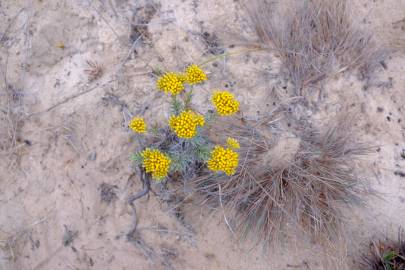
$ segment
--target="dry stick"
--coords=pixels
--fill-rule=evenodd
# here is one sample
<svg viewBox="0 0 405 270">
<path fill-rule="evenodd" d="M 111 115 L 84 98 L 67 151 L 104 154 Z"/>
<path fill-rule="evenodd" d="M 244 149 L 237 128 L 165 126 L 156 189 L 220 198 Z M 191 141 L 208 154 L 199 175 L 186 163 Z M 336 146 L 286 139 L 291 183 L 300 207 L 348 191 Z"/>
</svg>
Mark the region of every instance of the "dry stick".
<svg viewBox="0 0 405 270">
<path fill-rule="evenodd" d="M 220 184 L 218 182 L 219 192 L 219 199 L 223 214 L 225 222 L 227 225 L 232 234 L 235 235 L 235 233 L 232 228 L 226 216 L 222 201 L 222 189 Z"/>
<path fill-rule="evenodd" d="M 6 36 L 11 27 L 14 23 L 18 17 L 22 12 L 26 8 L 21 8 L 13 18 L 4 31 L 3 34 L 0 39 L 0 46 L 3 41 L 4 43 L 4 39 Z"/>
<path fill-rule="evenodd" d="M 146 175 L 144 171 L 139 167 L 141 174 L 141 180 L 143 184 L 144 189 L 133 195 L 129 196 L 128 200 L 127 200 L 131 207 L 133 211 L 133 223 L 132 228 L 127 234 L 127 240 L 133 244 L 136 247 L 141 249 L 147 259 L 153 259 L 152 256 L 156 256 L 161 263 L 168 269 L 173 269 L 170 263 L 166 261 L 150 247 L 144 243 L 144 241 L 140 238 L 134 237 L 137 230 L 138 221 L 136 212 L 136 208 L 134 204 L 134 201 L 141 198 L 146 195 L 151 191 L 152 192 L 150 185 L 150 179 Z"/>
<path fill-rule="evenodd" d="M 134 201 L 141 198 L 149 193 L 150 189 L 151 191 L 150 185 L 150 181 L 148 177 L 145 177 L 145 173 L 143 169 L 139 167 L 141 174 L 141 179 L 144 189 L 135 194 L 130 196 L 127 200 L 128 203 L 131 207 L 133 211 L 133 218 L 134 220 L 132 228 L 127 234 L 127 239 L 130 241 L 135 239 L 134 235 L 137 229 L 138 221 L 136 212 L 136 208 L 134 204 Z"/>
<path fill-rule="evenodd" d="M 68 102 L 92 91 L 96 89 L 100 86 L 104 86 L 114 81 L 114 79 L 112 79 L 101 85 L 98 84 L 88 89 L 78 93 L 66 98 L 63 100 L 42 111 L 32 113 L 27 116 L 27 118 L 31 117 L 32 116 L 51 111 L 56 108 Z"/>
<path fill-rule="evenodd" d="M 111 0 L 108 0 L 108 3 L 111 9 L 116 17 L 119 17 L 117 11 L 115 9 L 114 5 Z"/>
<path fill-rule="evenodd" d="M 138 42 L 143 36 L 143 34 L 141 34 L 133 43 L 126 56 L 122 61 L 119 67 L 118 68 L 116 73 L 119 73 L 133 52 Z"/>
<path fill-rule="evenodd" d="M 138 229 L 141 230 L 153 230 L 157 232 L 159 232 L 171 234 L 178 235 L 182 236 L 193 237 L 193 235 L 192 233 L 182 232 L 174 230 L 165 229 L 161 229 L 157 226 L 154 226 L 150 227 L 143 227 Z"/>
<path fill-rule="evenodd" d="M 8 148 L 9 154 L 13 152 L 9 151 L 14 148 L 15 148 L 16 144 L 16 126 L 18 125 L 14 125 L 13 120 L 10 115 L 12 114 L 11 111 L 11 105 L 12 93 L 9 92 L 8 85 L 7 76 L 8 70 L 8 66 L 9 54 L 7 50 L 7 54 L 5 63 L 4 80 L 5 84 L 5 88 L 4 88 L 7 99 L 7 106 L 6 110 L 7 120 L 9 123 L 10 128 L 8 130 L 9 136 L 11 136 L 11 140 L 10 144 L 9 149 Z"/>
<path fill-rule="evenodd" d="M 62 245 L 61 245 L 44 259 L 41 261 L 35 266 L 31 269 L 36 270 L 43 269 L 57 254 L 63 250 L 64 246 Z"/>
<path fill-rule="evenodd" d="M 95 12 L 96 10 L 96 12 L 100 17 L 107 25 L 115 35 L 117 37 L 118 41 L 120 37 L 113 27 L 111 25 L 97 9 L 90 4 L 90 5 Z"/>
</svg>

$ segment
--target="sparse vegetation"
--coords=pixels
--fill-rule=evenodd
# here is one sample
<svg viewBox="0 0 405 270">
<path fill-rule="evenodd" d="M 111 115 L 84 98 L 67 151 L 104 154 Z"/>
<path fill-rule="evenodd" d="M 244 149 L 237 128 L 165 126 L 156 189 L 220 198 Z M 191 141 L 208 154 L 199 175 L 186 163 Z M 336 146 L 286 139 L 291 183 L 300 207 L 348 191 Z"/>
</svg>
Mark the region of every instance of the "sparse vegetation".
<svg viewBox="0 0 405 270">
<path fill-rule="evenodd" d="M 103 75 L 104 69 L 102 65 L 96 62 L 92 61 L 86 61 L 87 65 L 87 69 L 84 71 L 87 73 L 88 77 L 88 81 L 90 82 L 94 81 L 98 79 Z"/>
<path fill-rule="evenodd" d="M 246 1 L 246 8 L 250 15 L 253 26 L 259 39 L 259 47 L 275 52 L 280 57 L 282 64 L 282 68 L 295 87 L 296 93 L 301 95 L 305 94 L 304 89 L 313 86 L 328 77 L 332 77 L 337 74 L 345 71 L 358 68 L 367 73 L 371 72 L 385 56 L 383 52 L 376 44 L 371 34 L 359 29 L 352 20 L 346 0 L 331 0 L 297 1 L 293 2 L 284 10 L 273 3 L 268 3 L 262 0 Z"/>
<path fill-rule="evenodd" d="M 236 229 L 244 237 L 251 235 L 262 244 L 269 244 L 282 233 L 288 231 L 288 226 L 293 225 L 300 231 L 324 240 L 333 240 L 339 233 L 339 226 L 342 218 L 339 208 L 339 204 L 353 205 L 362 201 L 361 194 L 367 190 L 355 172 L 356 161 L 369 152 L 370 148 L 354 140 L 349 124 L 349 116 L 333 121 L 331 125 L 324 127 L 320 130 L 304 128 L 292 136 L 293 141 L 287 143 L 283 140 L 284 132 L 272 115 L 255 121 L 234 115 L 240 108 L 240 104 L 229 91 L 215 91 L 211 98 L 215 113 L 208 112 L 203 116 L 195 112 L 191 106 L 192 90 L 187 88 L 186 82 L 201 83 L 207 79 L 205 73 L 199 68 L 191 66 L 197 74 L 193 74 L 192 79 L 187 79 L 187 74 L 172 72 L 165 73 L 157 80 L 157 88 L 171 95 L 171 114 L 168 127 L 153 130 L 146 134 L 138 134 L 141 149 L 133 157 L 145 175 L 147 184 L 151 175 L 158 183 L 167 179 L 174 181 L 180 180 L 185 183 L 192 183 L 196 192 L 204 196 L 206 202 L 223 204 L 232 214 L 236 223 Z M 143 119 L 138 116 L 131 121 L 130 126 L 137 134 L 145 131 L 145 124 Z M 145 185 L 149 187 L 142 194 L 147 194 L 150 184 Z"/>
<path fill-rule="evenodd" d="M 316 236 L 327 240 L 331 240 L 338 235 L 342 216 L 339 210 L 339 204 L 353 205 L 362 201 L 361 196 L 366 190 L 363 182 L 356 176 L 355 169 L 356 160 L 370 151 L 369 147 L 353 140 L 346 117 L 321 131 L 313 130 L 304 130 L 299 134 L 286 142 L 277 123 L 271 119 L 263 119 L 257 122 L 242 120 L 229 122 L 223 121 L 219 124 L 222 128 L 220 133 L 217 128 L 211 138 L 222 132 L 227 133 L 238 138 L 240 142 L 239 150 L 241 163 L 234 175 L 230 176 L 218 174 L 203 174 L 193 180 L 197 190 L 204 195 L 204 200 L 214 204 L 223 203 L 236 223 L 236 230 L 240 232 L 243 237 L 252 236 L 260 243 L 266 245 L 283 233 L 288 231 L 288 224 L 292 225 L 301 232 Z"/>
<path fill-rule="evenodd" d="M 402 237 L 402 232 L 400 229 L 397 241 L 388 240 L 375 242 L 376 241 L 370 242 L 370 250 L 368 254 L 364 255 L 363 259 L 364 261 L 363 265 L 364 269 L 371 270 L 405 270 L 405 243 Z"/>
<path fill-rule="evenodd" d="M 13 168 L 15 164 L 19 162 L 20 152 L 21 148 L 31 143 L 28 141 L 22 141 L 20 134 L 21 128 L 23 124 L 24 113 L 23 100 L 24 95 L 22 90 L 16 88 L 11 85 L 6 84 L 0 92 L 0 154 L 5 160 L 9 160 L 2 165 Z"/>
<path fill-rule="evenodd" d="M 404 270 L 405 245 L 403 239 L 373 241 L 368 251 L 369 237 L 399 225 L 405 218 L 405 196 L 402 192 L 405 174 L 404 78 L 405 26 L 405 1 L 289 0 L 182 0 L 24 1 L 2 0 L 0 6 L 0 214 L 0 269 L 203 269 L 364 269 Z M 365 242 L 368 254 L 354 257 Z M 393 52 L 388 59 L 382 46 Z"/>
<path fill-rule="evenodd" d="M 203 135 L 202 130 L 213 122 L 220 116 L 231 116 L 239 111 L 239 103 L 229 91 L 215 91 L 212 97 L 212 102 L 216 112 L 208 112 L 202 115 L 193 110 L 191 105 L 193 93 L 193 85 L 204 83 L 208 78 L 204 71 L 196 65 L 191 65 L 186 68 L 184 73 L 168 72 L 162 75 L 157 81 L 157 88 L 167 94 L 171 94 L 171 114 L 167 127 L 160 129 L 156 127 L 148 134 L 143 135 L 143 140 L 140 146 L 142 150 L 136 153 L 133 158 L 146 172 L 151 174 L 154 179 L 160 181 L 171 175 L 174 178 L 180 178 L 186 180 L 196 176 L 206 164 L 214 171 L 224 171 L 229 175 L 234 173 L 239 161 L 237 153 L 229 147 L 215 146 Z M 145 120 L 136 115 L 131 121 L 129 125 L 131 129 L 137 133 L 146 133 L 146 125 Z M 233 144 L 237 143 L 236 139 Z M 231 157 L 231 161 L 227 159 Z"/>
</svg>

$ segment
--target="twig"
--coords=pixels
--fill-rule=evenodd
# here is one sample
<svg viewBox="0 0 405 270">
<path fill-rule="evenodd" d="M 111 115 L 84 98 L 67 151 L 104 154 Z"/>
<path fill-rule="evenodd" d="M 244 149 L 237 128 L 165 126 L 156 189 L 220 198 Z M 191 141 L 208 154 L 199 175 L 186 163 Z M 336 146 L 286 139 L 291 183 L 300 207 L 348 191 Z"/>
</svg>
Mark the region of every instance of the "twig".
<svg viewBox="0 0 405 270">
<path fill-rule="evenodd" d="M 143 190 L 142 190 L 135 194 L 130 196 L 129 197 L 127 201 L 130 206 L 131 206 L 132 210 L 133 220 L 133 224 L 131 229 L 127 234 L 127 238 L 129 241 L 133 241 L 135 237 L 135 233 L 137 229 L 138 221 L 136 212 L 136 208 L 134 204 L 135 201 L 139 199 L 148 194 L 151 189 L 150 188 L 150 181 L 148 177 L 146 177 L 144 170 L 141 168 L 139 168 L 141 173 L 140 174 L 140 178 L 142 182 L 143 186 Z"/>
<path fill-rule="evenodd" d="M 73 95 L 61 101 L 42 111 L 32 113 L 27 116 L 27 118 L 31 117 L 32 116 L 44 113 L 51 111 L 60 106 L 85 94 L 89 93 L 93 91 L 99 87 L 102 87 L 114 81 L 114 79 L 112 79 L 101 85 L 98 84 L 88 89 Z"/>
<path fill-rule="evenodd" d="M 142 33 L 132 44 L 126 56 L 122 61 L 119 67 L 118 68 L 116 73 L 119 73 L 133 52 L 138 42 L 143 36 Z"/>
<path fill-rule="evenodd" d="M 163 229 L 159 228 L 159 226 L 154 226 L 150 227 L 143 227 L 138 229 L 141 230 L 153 230 L 157 232 L 159 232 L 171 234 L 178 235 L 182 236 L 193 237 L 193 235 L 192 233 L 176 231 L 175 230 Z"/>
<path fill-rule="evenodd" d="M 4 40 L 4 39 L 6 36 L 11 27 L 14 23 L 18 17 L 24 10 L 26 8 L 21 8 L 13 18 L 4 31 L 3 34 L 0 39 L 0 45 Z"/>
<path fill-rule="evenodd" d="M 111 25 L 104 17 L 94 6 L 90 4 L 90 5 L 92 8 L 92 9 L 96 11 L 96 12 L 100 17 L 107 25 L 115 35 L 117 37 L 118 41 L 120 37 L 113 27 Z"/>
<path fill-rule="evenodd" d="M 117 11 L 115 9 L 114 5 L 111 0 L 108 0 L 108 4 L 109 4 L 111 9 L 116 17 L 119 17 Z"/>
<path fill-rule="evenodd" d="M 218 182 L 219 194 L 219 199 L 222 211 L 223 211 L 223 214 L 225 222 L 232 234 L 235 235 L 235 233 L 227 219 L 223 205 L 222 200 L 222 191 L 221 186 Z"/>
<path fill-rule="evenodd" d="M 308 269 L 310 269 L 310 268 L 307 262 L 305 261 L 301 264 L 294 265 L 290 264 L 287 264 L 286 267 L 291 268 L 302 268 L 300 267 L 304 266 Z"/>
</svg>

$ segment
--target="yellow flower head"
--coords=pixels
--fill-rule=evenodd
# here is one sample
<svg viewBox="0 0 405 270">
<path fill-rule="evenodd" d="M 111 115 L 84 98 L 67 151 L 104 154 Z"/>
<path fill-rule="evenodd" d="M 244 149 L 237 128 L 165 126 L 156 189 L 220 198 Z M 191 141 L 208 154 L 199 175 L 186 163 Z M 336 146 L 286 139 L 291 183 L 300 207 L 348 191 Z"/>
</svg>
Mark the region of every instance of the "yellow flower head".
<svg viewBox="0 0 405 270">
<path fill-rule="evenodd" d="M 178 137 L 183 138 L 189 139 L 194 137 L 197 133 L 197 127 L 200 126 L 204 126 L 205 122 L 204 117 L 190 110 L 186 110 L 188 111 L 184 111 L 177 116 L 171 116 L 169 122 L 170 128 L 175 132 Z"/>
<path fill-rule="evenodd" d="M 233 175 L 236 171 L 237 166 L 238 168 L 239 158 L 239 154 L 231 149 L 226 149 L 221 146 L 215 146 L 207 163 L 208 164 L 208 168 L 213 171 L 222 171 L 226 173 L 226 175 Z"/>
<path fill-rule="evenodd" d="M 185 74 L 186 82 L 190 84 L 191 85 L 200 83 L 207 80 L 207 76 L 203 70 L 198 66 L 194 64 L 192 64 L 186 68 Z"/>
<path fill-rule="evenodd" d="M 166 93 L 170 92 L 172 95 L 176 95 L 180 93 L 180 92 L 184 90 L 184 84 L 185 79 L 184 75 L 178 73 L 172 72 L 167 72 L 162 76 L 158 79 L 157 84 L 158 89 L 165 92 Z"/>
<path fill-rule="evenodd" d="M 147 129 L 147 126 L 143 118 L 139 117 L 135 117 L 130 121 L 129 125 L 130 129 L 137 133 L 145 133 Z"/>
<path fill-rule="evenodd" d="M 141 152 L 141 153 L 143 160 L 143 166 L 145 169 L 146 173 L 151 173 L 153 179 L 157 180 L 157 181 L 161 180 L 168 175 L 169 170 L 171 162 L 170 158 L 166 155 L 159 151 L 160 150 L 147 148 L 145 150 Z"/>
<path fill-rule="evenodd" d="M 216 109 L 219 115 L 224 116 L 228 116 L 233 114 L 239 111 L 239 102 L 237 101 L 232 93 L 225 91 L 217 91 L 213 94 L 212 98 L 212 102 Z"/>
<path fill-rule="evenodd" d="M 228 137 L 227 140 L 227 146 L 232 149 L 238 149 L 240 148 L 240 144 L 239 144 L 238 140 L 235 139 L 231 137 Z"/>
</svg>

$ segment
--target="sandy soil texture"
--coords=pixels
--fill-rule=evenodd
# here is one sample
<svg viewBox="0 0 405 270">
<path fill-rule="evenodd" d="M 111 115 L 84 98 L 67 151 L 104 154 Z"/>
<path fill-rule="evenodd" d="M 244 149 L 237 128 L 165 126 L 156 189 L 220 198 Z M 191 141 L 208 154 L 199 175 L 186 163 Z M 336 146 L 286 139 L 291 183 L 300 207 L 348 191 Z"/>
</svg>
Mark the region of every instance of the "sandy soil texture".
<svg viewBox="0 0 405 270">
<path fill-rule="evenodd" d="M 163 201 L 152 194 L 137 201 L 138 237 L 130 242 L 126 236 L 133 221 L 127 197 L 143 188 L 128 159 L 135 148 L 135 138 L 126 126 L 131 114 L 143 113 L 151 122 L 162 123 L 168 118 L 168 98 L 156 91 L 154 71 L 158 69 L 180 70 L 191 63 L 201 63 L 211 60 L 204 68 L 210 79 L 206 85 L 197 88 L 194 102 L 200 111 L 206 110 L 211 89 L 222 88 L 231 89 L 241 101 L 241 107 L 246 115 L 252 116 L 276 106 L 272 93 L 287 91 L 292 86 L 278 75 L 279 61 L 274 54 L 246 50 L 241 44 L 256 37 L 245 10 L 238 0 L 144 0 L 0 0 L 0 269 L 112 269 L 359 269 L 357 256 L 367 251 L 369 240 L 375 236 L 396 236 L 399 226 L 405 226 L 405 0 L 349 1 L 356 23 L 374 33 L 382 45 L 399 50 L 385 59 L 372 78 L 362 79 L 353 72 L 344 73 L 325 81 L 324 90 L 316 109 L 310 113 L 315 122 L 324 123 L 341 111 L 352 111 L 359 116 L 354 124 L 358 137 L 378 147 L 378 151 L 367 157 L 361 172 L 377 195 L 367 197 L 367 205 L 343 210 L 346 220 L 341 239 L 333 248 L 323 248 L 310 239 L 298 236 L 264 251 L 247 241 L 240 242 L 226 226 L 222 210 L 212 212 L 207 206 L 201 206 L 187 196 Z M 232 53 L 227 57 L 218 57 L 225 52 Z"/>
</svg>

